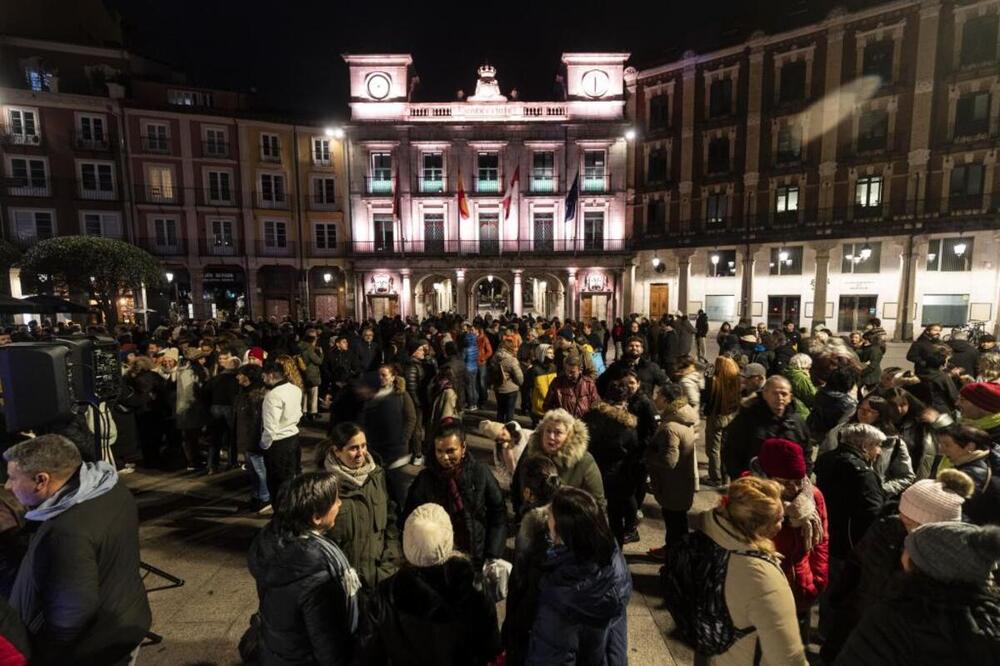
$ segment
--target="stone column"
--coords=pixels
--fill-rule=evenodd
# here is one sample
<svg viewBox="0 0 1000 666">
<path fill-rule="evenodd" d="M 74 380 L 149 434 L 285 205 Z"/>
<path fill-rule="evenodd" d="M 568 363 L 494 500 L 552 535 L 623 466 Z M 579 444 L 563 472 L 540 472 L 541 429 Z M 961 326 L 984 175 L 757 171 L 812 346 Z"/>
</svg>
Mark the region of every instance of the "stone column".
<svg viewBox="0 0 1000 666">
<path fill-rule="evenodd" d="M 921 253 L 921 247 L 926 239 L 919 237 L 910 236 L 906 238 L 901 255 L 901 270 L 896 325 L 893 340 L 899 342 L 913 340 L 913 324 L 917 263 Z"/>
<path fill-rule="evenodd" d="M 523 314 L 522 275 L 524 270 L 518 269 L 513 269 L 513 288 L 514 292 L 513 297 L 513 313 L 519 316 Z"/>
<path fill-rule="evenodd" d="M 747 245 L 741 250 L 742 255 L 741 301 L 741 306 L 738 318 L 752 321 L 753 282 L 754 256 L 759 247 L 755 245 Z"/>
<path fill-rule="evenodd" d="M 567 269 L 567 291 L 566 298 L 568 302 L 564 308 L 565 318 L 576 320 L 577 300 L 577 288 L 576 269 Z"/>
<path fill-rule="evenodd" d="M 826 309 L 830 253 L 833 243 L 818 242 L 814 244 L 816 255 L 816 268 L 814 276 L 813 315 L 811 329 L 821 324 L 826 325 L 825 313 Z"/>
<path fill-rule="evenodd" d="M 907 187 L 907 212 L 916 215 L 922 215 L 924 210 L 927 174 L 927 165 L 930 155 L 929 151 L 932 126 L 933 105 L 941 3 L 937 0 L 923 0 L 921 4 L 915 69 L 912 119 L 909 143 L 910 148 Z"/>
<path fill-rule="evenodd" d="M 674 251 L 678 262 L 679 272 L 677 298 L 677 309 L 688 315 L 689 291 L 689 278 L 691 257 L 693 256 L 695 250 L 687 249 Z"/>
<path fill-rule="evenodd" d="M 400 311 L 401 315 L 404 319 L 413 314 L 412 305 L 412 294 L 410 278 L 412 272 L 408 269 L 403 269 L 400 271 L 401 276 Z"/>
<path fill-rule="evenodd" d="M 637 310 L 634 303 L 635 295 L 635 285 L 636 261 L 634 258 L 630 260 L 629 264 L 623 271 L 623 300 L 621 317 L 625 317 Z"/>
<path fill-rule="evenodd" d="M 459 314 L 464 317 L 468 317 L 468 304 L 466 292 L 465 273 L 465 269 L 455 269 L 456 281 L 456 307 Z"/>
</svg>

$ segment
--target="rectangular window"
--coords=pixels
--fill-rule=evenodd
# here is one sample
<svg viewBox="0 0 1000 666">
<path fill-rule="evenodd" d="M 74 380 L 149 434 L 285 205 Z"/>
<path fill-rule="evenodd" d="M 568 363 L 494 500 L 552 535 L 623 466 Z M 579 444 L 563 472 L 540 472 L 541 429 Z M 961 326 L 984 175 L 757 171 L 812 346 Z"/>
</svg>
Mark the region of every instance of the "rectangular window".
<svg viewBox="0 0 1000 666">
<path fill-rule="evenodd" d="M 536 212 L 533 216 L 533 225 L 534 229 L 533 240 L 533 249 L 537 251 L 551 252 L 554 248 L 554 214 L 550 212 Z"/>
<path fill-rule="evenodd" d="M 984 168 L 982 164 L 975 163 L 955 166 L 951 172 L 949 188 L 949 204 L 951 209 L 980 209 L 983 205 L 983 190 Z"/>
<path fill-rule="evenodd" d="M 706 212 L 707 222 L 713 225 L 724 224 L 727 217 L 727 203 L 726 194 L 722 192 L 717 192 L 708 194 L 706 205 Z"/>
<path fill-rule="evenodd" d="M 263 207 L 278 207 L 283 206 L 286 202 L 285 176 L 281 174 L 273 174 L 265 173 L 260 175 L 260 202 Z"/>
<path fill-rule="evenodd" d="M 736 318 L 736 296 L 732 295 L 706 295 L 705 304 L 705 311 L 710 321 L 719 322 L 733 322 Z"/>
<path fill-rule="evenodd" d="M 392 252 L 394 249 L 394 238 L 393 219 L 391 215 L 375 215 L 373 219 L 374 233 L 374 250 L 377 252 Z"/>
<path fill-rule="evenodd" d="M 98 115 L 81 115 L 78 117 L 77 140 L 77 146 L 81 148 L 88 148 L 90 149 L 106 147 L 108 142 L 104 116 Z"/>
<path fill-rule="evenodd" d="M 892 81 L 894 42 L 890 39 L 884 39 L 879 41 L 872 42 L 866 45 L 863 53 L 862 76 L 878 76 L 883 84 Z"/>
<path fill-rule="evenodd" d="M 100 236 L 112 238 L 119 238 L 121 234 L 120 216 L 116 213 L 87 212 L 83 214 L 83 234 L 91 236 Z"/>
<path fill-rule="evenodd" d="M 929 240 L 926 270 L 931 271 L 962 272 L 971 270 L 974 244 L 972 238 L 960 237 Z"/>
<path fill-rule="evenodd" d="M 534 151 L 532 157 L 531 191 L 540 193 L 555 192 L 554 151 Z"/>
<path fill-rule="evenodd" d="M 881 206 L 882 202 L 882 190 L 883 180 L 882 176 L 864 176 L 857 179 L 855 202 L 857 207 L 866 208 L 877 208 Z"/>
<path fill-rule="evenodd" d="M 371 169 L 369 181 L 369 193 L 380 194 L 385 194 L 393 192 L 392 169 L 392 155 L 388 152 L 374 152 L 370 154 L 371 165 Z"/>
<path fill-rule="evenodd" d="M 212 107 L 212 94 L 208 92 L 185 90 L 169 89 L 167 98 L 170 105 L 187 106 Z"/>
<path fill-rule="evenodd" d="M 606 170 L 606 150 L 584 150 L 584 170 L 582 188 L 582 192 L 604 192 L 608 191 L 608 174 Z"/>
<path fill-rule="evenodd" d="M 161 217 L 153 219 L 154 239 L 156 247 L 176 247 L 177 243 L 177 220 L 174 218 L 166 218 Z"/>
<path fill-rule="evenodd" d="M 956 104 L 955 127 L 955 136 L 960 137 L 980 135 L 989 133 L 989 119 L 991 100 L 991 94 L 985 91 L 967 94 L 960 97 Z"/>
<path fill-rule="evenodd" d="M 769 268 L 770 275 L 802 275 L 802 270 L 803 248 L 800 246 L 792 247 L 779 247 L 771 248 Z"/>
<path fill-rule="evenodd" d="M 176 195 L 174 185 L 173 171 L 171 167 L 161 166 L 148 166 L 146 170 L 146 182 L 148 199 L 156 201 L 173 200 Z"/>
<path fill-rule="evenodd" d="M 170 146 L 169 125 L 160 123 L 145 123 L 145 135 L 143 140 L 144 148 L 148 152 L 166 153 L 170 151 Z"/>
<path fill-rule="evenodd" d="M 476 191 L 487 193 L 500 193 L 499 170 L 499 154 L 495 151 L 482 151 L 477 153 L 477 170 Z"/>
<path fill-rule="evenodd" d="M 323 138 L 314 138 L 312 142 L 312 150 L 313 164 L 318 165 L 327 166 L 331 164 L 330 140 Z"/>
<path fill-rule="evenodd" d="M 988 14 L 966 20 L 962 33 L 962 41 L 960 55 L 960 64 L 964 66 L 991 62 L 995 60 L 997 51 L 998 18 L 996 14 Z"/>
<path fill-rule="evenodd" d="M 55 230 L 53 212 L 47 211 L 12 210 L 11 214 L 14 222 L 16 238 L 21 241 L 34 241 L 52 238 Z"/>
<path fill-rule="evenodd" d="M 319 223 L 314 226 L 315 244 L 317 249 L 330 250 L 336 249 L 337 239 L 337 233 L 336 224 L 332 223 Z"/>
<path fill-rule="evenodd" d="M 17 109 L 13 108 L 8 110 L 8 126 L 7 130 L 9 137 L 14 144 L 40 144 L 38 116 L 36 111 L 29 109 Z"/>
<path fill-rule="evenodd" d="M 650 149 L 648 155 L 647 162 L 646 179 L 647 183 L 662 183 L 667 181 L 668 163 L 668 158 L 667 149 L 660 147 Z"/>
<path fill-rule="evenodd" d="M 109 163 L 97 163 L 81 162 L 79 166 L 80 172 L 80 190 L 83 198 L 92 199 L 113 199 L 115 194 L 115 188 L 113 170 L 113 165 Z"/>
<path fill-rule="evenodd" d="M 208 183 L 208 202 L 213 203 L 230 203 L 232 199 L 231 174 L 226 171 L 207 171 Z"/>
<path fill-rule="evenodd" d="M 801 150 L 802 146 L 801 135 L 801 126 L 797 124 L 786 124 L 779 128 L 777 139 L 777 163 L 784 163 L 798 161 L 801 157 Z"/>
<path fill-rule="evenodd" d="M 669 96 L 664 93 L 654 95 L 650 98 L 649 107 L 649 114 L 648 125 L 650 130 L 665 129 L 669 127 Z"/>
<path fill-rule="evenodd" d="M 858 151 L 861 152 L 887 149 L 889 114 L 883 110 L 869 110 L 860 115 L 858 129 Z"/>
<path fill-rule="evenodd" d="M 654 199 L 647 202 L 647 226 L 646 230 L 648 234 L 658 235 L 666 232 L 666 202 L 661 199 Z"/>
<path fill-rule="evenodd" d="M 780 186 L 776 188 L 775 212 L 779 214 L 792 213 L 797 212 L 799 208 L 799 186 Z"/>
<path fill-rule="evenodd" d="M 480 212 L 478 217 L 479 227 L 479 248 L 480 254 L 499 254 L 499 213 L 495 212 Z"/>
<path fill-rule="evenodd" d="M 260 138 L 261 144 L 260 148 L 261 152 L 261 160 L 271 162 L 281 162 L 280 145 L 280 138 L 277 134 L 261 133 Z"/>
<path fill-rule="evenodd" d="M 234 236 L 233 231 L 233 221 L 228 219 L 212 219 L 208 221 L 210 236 L 210 253 L 215 254 L 226 255 L 233 254 L 235 250 Z"/>
<path fill-rule="evenodd" d="M 783 103 L 801 100 L 806 97 L 806 83 L 807 63 L 804 59 L 784 64 L 781 69 L 780 78 L 779 102 Z"/>
<path fill-rule="evenodd" d="M 53 78 L 53 74 L 39 66 L 25 67 L 25 79 L 30 90 L 37 92 L 50 91 Z"/>
<path fill-rule="evenodd" d="M 444 215 L 441 213 L 424 213 L 424 232 L 425 252 L 443 252 L 445 236 L 444 229 Z"/>
<path fill-rule="evenodd" d="M 604 248 L 604 211 L 584 211 L 584 250 L 599 250 Z"/>
<path fill-rule="evenodd" d="M 880 272 L 881 242 L 865 242 L 863 243 L 852 243 L 844 244 L 843 248 L 842 273 L 869 274 L 876 274 Z"/>
<path fill-rule="evenodd" d="M 709 94 L 709 117 L 712 118 L 727 116 L 733 113 L 732 94 L 732 80 L 728 78 L 714 81 L 710 84 Z"/>
<path fill-rule="evenodd" d="M 736 250 L 714 250 L 708 256 L 707 276 L 711 277 L 734 277 L 736 274 Z"/>
<path fill-rule="evenodd" d="M 969 306 L 969 294 L 925 294 L 922 300 L 921 326 L 925 326 L 935 323 L 948 327 L 964 325 L 968 322 Z"/>
<path fill-rule="evenodd" d="M 728 137 L 717 137 L 710 140 L 708 146 L 708 158 L 707 167 L 708 173 L 721 173 L 729 171 L 730 167 L 730 142 Z"/>
<path fill-rule="evenodd" d="M 272 220 L 268 220 L 264 222 L 264 246 L 267 248 L 287 248 L 287 225 L 284 221 Z"/>
<path fill-rule="evenodd" d="M 443 154 L 440 152 L 428 152 L 421 155 L 420 191 L 426 193 L 442 193 L 444 190 L 444 169 Z"/>
<path fill-rule="evenodd" d="M 23 157 L 10 158 L 10 185 L 7 192 L 13 196 L 49 196 L 49 184 L 46 160 Z"/>
<path fill-rule="evenodd" d="M 228 143 L 226 130 L 222 128 L 205 128 L 204 154 L 211 156 L 224 156 L 228 155 Z"/>
<path fill-rule="evenodd" d="M 326 207 L 335 205 L 335 178 L 332 176 L 315 176 L 311 179 L 312 185 L 312 189 L 313 203 L 318 206 L 324 206 Z"/>
</svg>

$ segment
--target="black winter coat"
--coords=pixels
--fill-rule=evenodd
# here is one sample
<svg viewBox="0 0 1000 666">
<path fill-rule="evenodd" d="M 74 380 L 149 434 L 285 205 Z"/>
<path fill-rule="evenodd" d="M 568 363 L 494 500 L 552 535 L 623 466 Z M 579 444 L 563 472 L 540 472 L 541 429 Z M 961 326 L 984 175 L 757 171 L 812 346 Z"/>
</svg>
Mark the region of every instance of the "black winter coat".
<svg viewBox="0 0 1000 666">
<path fill-rule="evenodd" d="M 806 423 L 813 441 L 821 442 L 832 429 L 848 420 L 855 412 L 858 402 L 848 394 L 835 391 L 829 391 L 825 387 L 819 389 L 814 397 L 813 403 Z"/>
<path fill-rule="evenodd" d="M 744 402 L 743 406 L 723 434 L 722 452 L 723 462 L 730 477 L 734 479 L 739 477 L 743 471 L 750 470 L 750 460 L 758 455 L 762 442 L 769 438 L 783 438 L 799 443 L 803 448 L 806 461 L 811 460 L 811 448 L 807 428 L 801 416 L 796 410 L 794 403 L 789 403 L 781 417 L 776 417 L 761 395 L 757 395 Z"/>
<path fill-rule="evenodd" d="M 485 465 L 476 460 L 468 452 L 463 462 L 464 469 L 458 480 L 463 506 L 461 513 L 456 509 L 449 492 L 449 480 L 433 456 L 427 456 L 427 467 L 420 472 L 409 489 L 405 509 L 401 517 L 402 524 L 414 509 L 425 503 L 439 504 L 449 513 L 455 533 L 455 546 L 457 550 L 462 543 L 468 543 L 468 554 L 476 566 L 481 566 L 486 559 L 495 559 L 503 556 L 506 536 L 506 507 L 502 493 L 493 475 Z"/>
<path fill-rule="evenodd" d="M 1000 595 L 995 589 L 936 581 L 918 572 L 899 576 L 893 583 L 895 589 L 890 599 L 879 603 L 870 609 L 847 641 L 835 664 L 841 666 L 955 666 L 963 665 L 1000 666 Z"/>
<path fill-rule="evenodd" d="M 842 445 L 835 449 L 823 454 L 817 459 L 815 467 L 817 485 L 823 493 L 828 508 L 829 540 L 830 557 L 846 559 L 879 515 L 885 501 L 879 477 L 858 451 L 848 446 Z"/>
<path fill-rule="evenodd" d="M 144 638 L 151 625 L 151 615 L 146 593 L 139 574 L 138 513 L 134 498 L 120 479 L 107 493 L 78 504 L 42 523 L 28 523 L 28 529 L 35 530 L 9 600 L 19 612 L 32 636 L 33 650 L 32 664 L 127 664 L 129 654 Z"/>
<path fill-rule="evenodd" d="M 608 385 L 612 381 L 621 379 L 629 369 L 635 372 L 640 382 L 642 390 L 648 397 L 653 398 L 654 387 L 668 384 L 669 380 L 659 364 L 641 357 L 633 366 L 628 358 L 622 358 L 612 363 L 602 375 L 597 378 L 597 389 L 600 394 L 604 395 Z"/>
<path fill-rule="evenodd" d="M 595 405 L 584 415 L 582 420 L 587 427 L 590 438 L 589 450 L 599 467 L 604 485 L 605 495 L 609 499 L 634 496 L 636 481 L 635 467 L 639 459 L 640 449 L 636 428 L 638 418 L 625 409 L 600 402 Z"/>
<path fill-rule="evenodd" d="M 972 478 L 974 485 L 974 494 L 963 505 L 963 515 L 967 521 L 977 524 L 1000 524 L 1000 448 L 995 447 L 984 457 L 963 463 L 954 467 L 967 474 Z"/>
<path fill-rule="evenodd" d="M 442 564 L 426 568 L 404 567 L 396 575 L 380 584 L 370 601 L 368 613 L 371 631 L 362 663 L 372 666 L 483 666 L 494 659 L 501 650 L 495 605 L 474 587 L 475 569 L 466 558 L 455 557 Z"/>
<path fill-rule="evenodd" d="M 249 568 L 256 581 L 261 619 L 260 638 L 260 666 L 320 666 L 349 664 L 355 653 L 357 639 L 348 632 L 346 591 L 341 581 L 335 577 L 326 553 L 314 539 L 281 535 L 272 522 L 260 532 L 251 546 L 249 554 Z"/>
<path fill-rule="evenodd" d="M 943 414 L 953 414 L 957 406 L 958 390 L 950 374 L 939 369 L 925 369 L 921 376 L 921 382 L 908 389 L 928 406 Z"/>
<path fill-rule="evenodd" d="M 674 328 L 677 338 L 677 350 L 678 356 L 682 356 L 691 354 L 693 342 L 696 331 L 689 318 L 686 316 L 675 319 Z"/>
<path fill-rule="evenodd" d="M 929 337 L 926 332 L 920 335 L 911 345 L 905 358 L 913 363 L 915 374 L 920 375 L 925 374 L 928 368 L 928 362 L 934 346 L 941 343 L 942 341 Z"/>
<path fill-rule="evenodd" d="M 706 313 L 702 313 L 697 316 L 695 325 L 696 337 L 706 337 L 709 331 L 709 320 Z"/>
<path fill-rule="evenodd" d="M 980 354 L 977 348 L 967 341 L 963 340 L 951 340 L 946 343 L 952 350 L 952 355 L 949 361 L 949 366 L 953 368 L 962 368 L 964 374 L 975 376 L 978 374 L 977 367 Z"/>
</svg>

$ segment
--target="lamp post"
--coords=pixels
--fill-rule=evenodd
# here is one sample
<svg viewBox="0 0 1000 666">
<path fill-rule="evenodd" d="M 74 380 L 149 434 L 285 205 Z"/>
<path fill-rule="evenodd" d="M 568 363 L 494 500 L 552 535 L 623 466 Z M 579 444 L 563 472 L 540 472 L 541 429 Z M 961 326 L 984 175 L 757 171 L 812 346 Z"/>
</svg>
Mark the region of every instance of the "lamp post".
<svg viewBox="0 0 1000 666">
<path fill-rule="evenodd" d="M 175 312 L 178 312 L 178 320 L 179 318 L 179 298 L 178 285 L 174 280 L 175 276 L 173 272 L 167 271 L 165 274 L 165 278 L 172 288 L 173 299 Z"/>
</svg>

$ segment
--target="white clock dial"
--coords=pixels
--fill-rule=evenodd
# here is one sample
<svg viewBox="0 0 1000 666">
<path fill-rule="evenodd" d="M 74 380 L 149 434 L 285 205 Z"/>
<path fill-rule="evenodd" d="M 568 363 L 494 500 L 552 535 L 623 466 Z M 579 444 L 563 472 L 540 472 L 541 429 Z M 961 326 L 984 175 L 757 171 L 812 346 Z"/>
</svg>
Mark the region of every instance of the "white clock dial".
<svg viewBox="0 0 1000 666">
<path fill-rule="evenodd" d="M 605 71 L 596 69 L 585 72 L 582 77 L 582 85 L 584 93 L 588 96 L 595 98 L 604 96 L 608 91 L 610 82 L 608 74 Z"/>
<path fill-rule="evenodd" d="M 388 96 L 390 89 L 390 81 L 388 76 L 382 73 L 376 73 L 369 76 L 367 83 L 367 89 L 370 96 L 375 99 L 381 100 Z"/>
</svg>

